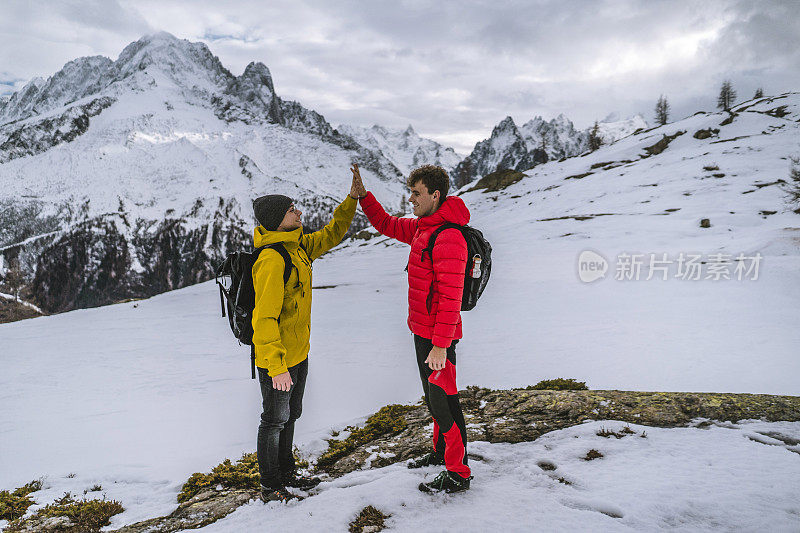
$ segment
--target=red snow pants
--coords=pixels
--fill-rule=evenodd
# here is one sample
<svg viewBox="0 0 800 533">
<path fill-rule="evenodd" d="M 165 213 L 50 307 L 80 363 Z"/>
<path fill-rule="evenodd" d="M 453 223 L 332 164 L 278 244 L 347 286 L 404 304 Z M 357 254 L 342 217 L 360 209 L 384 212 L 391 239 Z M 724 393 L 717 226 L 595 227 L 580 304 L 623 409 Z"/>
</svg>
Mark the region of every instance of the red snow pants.
<svg viewBox="0 0 800 533">
<path fill-rule="evenodd" d="M 433 346 L 432 340 L 414 335 L 415 346 L 418 366 L 426 402 L 433 419 L 433 445 L 434 453 L 444 455 L 445 469 L 466 479 L 471 475 L 466 452 L 466 427 L 456 384 L 456 359 L 455 346 L 459 340 L 453 340 L 447 351 L 446 367 L 438 371 L 431 370 L 425 362 Z"/>
</svg>

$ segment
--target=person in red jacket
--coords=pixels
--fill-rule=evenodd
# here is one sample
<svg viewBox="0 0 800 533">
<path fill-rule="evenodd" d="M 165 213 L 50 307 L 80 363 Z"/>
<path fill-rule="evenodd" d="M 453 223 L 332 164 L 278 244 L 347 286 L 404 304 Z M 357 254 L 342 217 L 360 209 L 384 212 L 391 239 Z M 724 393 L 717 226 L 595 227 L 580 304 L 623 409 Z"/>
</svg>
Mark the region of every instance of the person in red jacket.
<svg viewBox="0 0 800 533">
<path fill-rule="evenodd" d="M 456 359 L 455 346 L 462 335 L 460 312 L 467 256 L 467 245 L 460 231 L 454 228 L 442 231 L 436 239 L 432 253 L 423 253 L 434 230 L 444 223 L 467 224 L 471 214 L 460 197 L 448 196 L 449 177 L 442 167 L 426 165 L 412 171 L 407 180 L 415 219 L 394 217 L 387 214 L 372 194 L 362 187 L 358 194 L 362 209 L 372 225 L 382 234 L 411 245 L 408 266 L 408 325 L 414 337 L 418 365 L 426 402 L 433 419 L 433 452 L 409 463 L 409 469 L 432 465 L 444 465 L 446 469 L 431 482 L 420 484 L 419 490 L 456 492 L 468 489 L 472 478 L 466 454 L 466 428 L 456 385 Z M 354 164 L 351 170 L 356 180 L 361 184 L 358 166 Z"/>
</svg>

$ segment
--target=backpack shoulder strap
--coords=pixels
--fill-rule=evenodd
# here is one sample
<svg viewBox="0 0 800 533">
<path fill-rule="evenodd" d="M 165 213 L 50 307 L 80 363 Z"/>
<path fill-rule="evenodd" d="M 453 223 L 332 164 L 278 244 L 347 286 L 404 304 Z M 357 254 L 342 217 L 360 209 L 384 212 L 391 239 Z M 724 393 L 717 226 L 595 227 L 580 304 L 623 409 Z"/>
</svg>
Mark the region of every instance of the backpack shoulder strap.
<svg viewBox="0 0 800 533">
<path fill-rule="evenodd" d="M 463 226 L 451 222 L 447 222 L 439 226 L 434 230 L 429 239 L 428 244 L 422 251 L 422 260 L 424 261 L 426 252 L 432 259 L 432 252 L 437 238 L 442 231 L 449 229 L 457 229 L 462 230 Z"/>
<path fill-rule="evenodd" d="M 284 285 L 288 282 L 291 272 L 293 265 L 291 258 L 288 252 L 283 244 L 279 242 L 280 243 L 276 243 L 262 247 L 256 251 L 260 253 L 261 249 L 265 248 L 269 248 L 274 250 L 280 254 L 284 261 L 284 273 L 283 275 Z"/>
</svg>

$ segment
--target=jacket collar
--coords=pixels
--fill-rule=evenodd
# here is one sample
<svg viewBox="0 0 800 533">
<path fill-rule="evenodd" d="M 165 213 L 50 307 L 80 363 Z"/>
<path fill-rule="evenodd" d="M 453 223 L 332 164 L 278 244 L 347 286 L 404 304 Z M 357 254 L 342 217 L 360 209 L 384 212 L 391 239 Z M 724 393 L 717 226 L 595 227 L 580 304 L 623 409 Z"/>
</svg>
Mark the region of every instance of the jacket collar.
<svg viewBox="0 0 800 533">
<path fill-rule="evenodd" d="M 457 196 L 447 196 L 439 208 L 431 215 L 419 218 L 419 226 L 425 228 L 440 225 L 447 222 L 463 225 L 467 224 L 470 219 L 470 212 L 461 198 Z"/>
<path fill-rule="evenodd" d="M 288 247 L 299 245 L 300 236 L 302 235 L 302 227 L 291 231 L 274 231 L 266 230 L 263 226 L 259 225 L 254 230 L 254 245 L 256 248 L 281 242 Z"/>
</svg>

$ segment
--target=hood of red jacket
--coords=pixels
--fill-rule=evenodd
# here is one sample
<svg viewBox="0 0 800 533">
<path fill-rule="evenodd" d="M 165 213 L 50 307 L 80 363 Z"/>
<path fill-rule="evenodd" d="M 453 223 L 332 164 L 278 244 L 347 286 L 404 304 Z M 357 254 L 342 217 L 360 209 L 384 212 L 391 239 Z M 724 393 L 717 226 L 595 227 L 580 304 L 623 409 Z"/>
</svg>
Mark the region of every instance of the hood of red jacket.
<svg viewBox="0 0 800 533">
<path fill-rule="evenodd" d="M 448 196 L 439 208 L 431 215 L 419 218 L 419 222 L 420 226 L 438 226 L 447 222 L 463 225 L 467 224 L 470 219 L 470 212 L 461 198 L 457 196 Z"/>
</svg>

